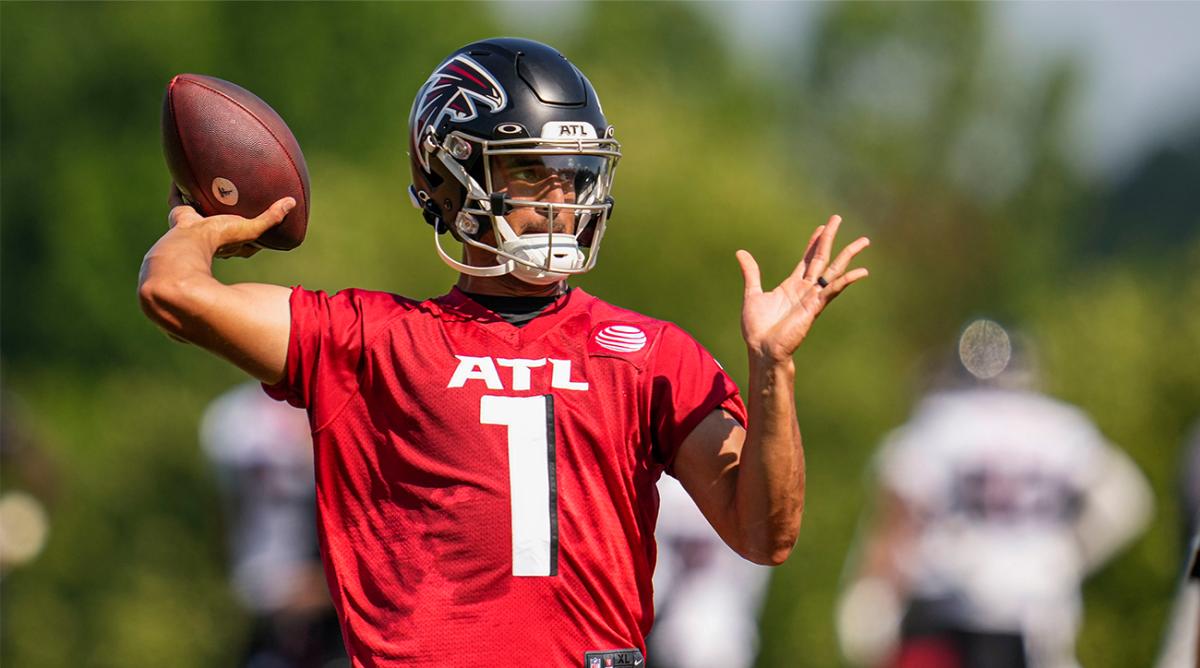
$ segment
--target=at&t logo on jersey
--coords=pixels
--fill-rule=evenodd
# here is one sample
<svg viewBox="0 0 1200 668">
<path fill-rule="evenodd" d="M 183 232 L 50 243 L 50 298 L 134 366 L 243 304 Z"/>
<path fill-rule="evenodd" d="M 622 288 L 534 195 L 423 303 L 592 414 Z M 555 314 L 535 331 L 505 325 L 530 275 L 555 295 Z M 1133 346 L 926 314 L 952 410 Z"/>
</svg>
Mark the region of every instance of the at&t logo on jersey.
<svg viewBox="0 0 1200 668">
<path fill-rule="evenodd" d="M 606 326 L 594 335 L 594 342 L 601 347 L 610 351 L 628 353 L 640 351 L 647 343 L 646 334 L 640 329 L 631 325 L 618 325 Z"/>
</svg>

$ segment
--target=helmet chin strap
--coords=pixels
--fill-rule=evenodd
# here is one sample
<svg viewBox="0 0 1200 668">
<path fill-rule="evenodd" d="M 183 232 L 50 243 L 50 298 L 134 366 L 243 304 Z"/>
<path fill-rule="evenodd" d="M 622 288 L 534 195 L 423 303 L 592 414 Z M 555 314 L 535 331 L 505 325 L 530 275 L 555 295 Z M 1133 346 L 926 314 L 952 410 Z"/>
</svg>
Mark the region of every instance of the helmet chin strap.
<svg viewBox="0 0 1200 668">
<path fill-rule="evenodd" d="M 441 244 L 440 236 L 435 229 L 434 237 L 436 250 L 439 256 L 447 265 L 461 273 L 479 277 L 496 277 L 511 273 L 516 263 L 511 260 L 504 260 L 497 256 L 497 265 L 488 267 L 469 265 L 456 260 L 447 253 Z M 452 157 L 439 147 L 434 155 L 468 191 L 468 196 L 477 200 L 485 199 L 486 195 L 476 182 Z"/>
<path fill-rule="evenodd" d="M 447 265 L 461 273 L 479 277 L 492 277 L 501 276 L 512 272 L 516 264 L 513 260 L 508 260 L 494 266 L 486 267 L 465 264 L 454 259 L 446 252 L 440 242 L 440 236 L 435 228 L 434 234 L 435 246 L 440 257 Z"/>
</svg>

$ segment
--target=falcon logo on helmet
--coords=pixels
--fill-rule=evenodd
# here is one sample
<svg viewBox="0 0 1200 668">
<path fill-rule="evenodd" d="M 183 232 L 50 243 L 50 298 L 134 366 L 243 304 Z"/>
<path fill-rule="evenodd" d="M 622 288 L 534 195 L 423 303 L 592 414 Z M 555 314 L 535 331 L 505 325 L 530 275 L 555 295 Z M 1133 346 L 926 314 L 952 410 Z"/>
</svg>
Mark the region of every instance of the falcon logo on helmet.
<svg viewBox="0 0 1200 668">
<path fill-rule="evenodd" d="M 463 123 L 476 119 L 479 113 L 476 102 L 486 105 L 494 113 L 503 110 L 507 103 L 507 96 L 504 89 L 488 71 L 468 56 L 460 54 L 448 60 L 435 70 L 417 94 L 417 103 L 412 131 L 414 144 L 419 145 L 421 136 L 429 126 L 437 127 L 446 116 L 455 123 Z M 422 152 L 418 156 L 425 168 L 429 168 L 427 154 Z"/>
</svg>

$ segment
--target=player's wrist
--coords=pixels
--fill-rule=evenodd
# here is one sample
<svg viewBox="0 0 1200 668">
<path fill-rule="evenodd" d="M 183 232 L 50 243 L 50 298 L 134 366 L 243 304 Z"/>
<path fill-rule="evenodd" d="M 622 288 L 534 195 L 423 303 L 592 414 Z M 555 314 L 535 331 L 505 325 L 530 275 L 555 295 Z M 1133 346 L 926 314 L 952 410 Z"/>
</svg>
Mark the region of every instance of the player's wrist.
<svg viewBox="0 0 1200 668">
<path fill-rule="evenodd" d="M 793 357 L 789 354 L 784 356 L 768 351 L 750 348 L 749 353 L 749 368 L 752 380 L 777 381 L 793 382 L 795 375 L 795 365 Z"/>
<path fill-rule="evenodd" d="M 748 342 L 747 347 L 751 368 L 790 368 L 794 371 L 794 364 L 793 351 L 785 350 L 763 343 Z"/>
</svg>

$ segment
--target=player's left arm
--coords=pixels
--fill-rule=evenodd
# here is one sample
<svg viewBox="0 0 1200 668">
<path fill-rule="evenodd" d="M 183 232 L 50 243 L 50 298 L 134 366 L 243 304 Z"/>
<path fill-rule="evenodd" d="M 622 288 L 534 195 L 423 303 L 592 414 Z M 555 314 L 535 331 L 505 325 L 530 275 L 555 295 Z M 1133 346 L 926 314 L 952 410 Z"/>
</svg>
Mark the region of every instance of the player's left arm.
<svg viewBox="0 0 1200 668">
<path fill-rule="evenodd" d="M 749 353 L 748 428 L 744 429 L 724 411 L 717 411 L 705 418 L 679 446 L 673 471 L 725 542 L 742 556 L 757 563 L 777 565 L 786 560 L 798 536 L 804 503 L 805 473 L 802 439 L 795 410 L 794 390 L 795 370 L 793 355 L 824 308 L 847 287 L 868 275 L 866 268 L 846 269 L 855 256 L 870 244 L 864 236 L 849 244 L 831 263 L 832 248 L 841 219 L 836 215 L 812 234 L 803 257 L 790 276 L 770 292 L 763 292 L 758 264 L 746 250 L 737 252 L 745 283 L 742 329 Z"/>
</svg>

